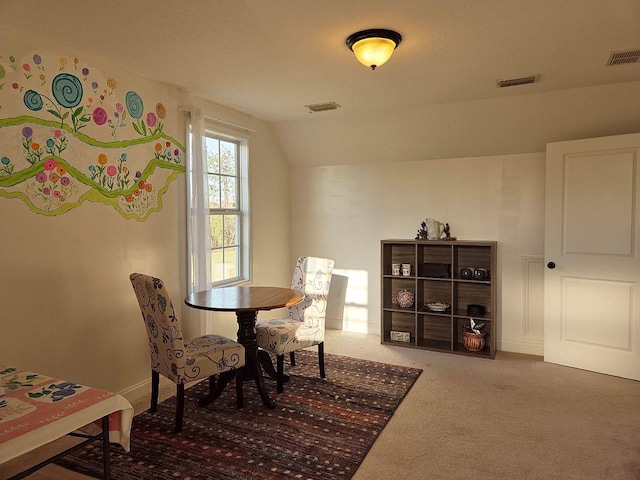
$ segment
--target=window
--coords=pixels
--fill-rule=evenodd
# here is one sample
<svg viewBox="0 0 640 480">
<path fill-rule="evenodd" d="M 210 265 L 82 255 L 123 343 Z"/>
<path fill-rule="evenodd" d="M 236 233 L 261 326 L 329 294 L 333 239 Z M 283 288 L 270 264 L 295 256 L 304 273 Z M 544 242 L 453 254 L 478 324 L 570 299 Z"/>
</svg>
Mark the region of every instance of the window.
<svg viewBox="0 0 640 480">
<path fill-rule="evenodd" d="M 198 135 L 196 123 L 190 124 L 190 167 L 189 171 L 190 221 L 190 291 L 238 283 L 249 280 L 248 209 L 248 199 L 247 162 L 248 141 L 212 123 L 205 122 L 200 126 L 202 133 Z"/>
<path fill-rule="evenodd" d="M 212 275 L 211 282 L 215 284 L 223 282 L 236 281 L 241 278 L 241 235 L 242 213 L 240 209 L 240 188 L 239 167 L 240 145 L 239 140 L 227 139 L 207 130 L 205 140 L 206 171 L 208 190 L 208 197 L 211 235 L 210 240 Z"/>
</svg>

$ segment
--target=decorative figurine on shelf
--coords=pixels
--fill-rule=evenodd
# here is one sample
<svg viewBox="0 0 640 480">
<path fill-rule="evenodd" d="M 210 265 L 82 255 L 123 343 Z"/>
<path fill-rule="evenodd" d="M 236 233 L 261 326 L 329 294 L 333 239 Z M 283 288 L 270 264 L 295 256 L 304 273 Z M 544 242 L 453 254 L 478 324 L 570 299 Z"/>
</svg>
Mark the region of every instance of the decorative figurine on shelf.
<svg viewBox="0 0 640 480">
<path fill-rule="evenodd" d="M 450 227 L 448 223 L 446 223 L 444 228 L 444 232 L 445 236 L 444 240 L 454 241 L 457 240 L 457 237 L 451 237 L 450 234 Z"/>
<path fill-rule="evenodd" d="M 425 221 L 421 222 L 421 227 L 417 233 L 416 240 L 440 240 L 445 232 L 445 224 L 442 223 L 432 218 L 427 218 Z"/>
<path fill-rule="evenodd" d="M 426 240 L 428 237 L 428 233 L 427 231 L 426 222 L 424 221 L 420 223 L 421 227 L 417 232 L 417 234 L 415 238 L 417 240 Z"/>
</svg>

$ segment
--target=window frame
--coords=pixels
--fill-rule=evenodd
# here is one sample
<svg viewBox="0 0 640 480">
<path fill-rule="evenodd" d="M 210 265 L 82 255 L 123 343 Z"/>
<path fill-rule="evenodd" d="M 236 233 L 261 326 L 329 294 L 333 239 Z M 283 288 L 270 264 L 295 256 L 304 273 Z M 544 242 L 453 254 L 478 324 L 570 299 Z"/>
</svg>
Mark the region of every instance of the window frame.
<svg viewBox="0 0 640 480">
<path fill-rule="evenodd" d="M 243 140 L 228 134 L 220 132 L 220 128 L 205 120 L 205 131 L 203 136 L 206 139 L 214 139 L 220 142 L 233 143 L 236 147 L 236 156 L 235 175 L 224 174 L 220 164 L 218 173 L 209 172 L 207 159 L 203 157 L 203 164 L 205 169 L 204 174 L 208 176 L 212 174 L 221 177 L 231 177 L 235 179 L 236 187 L 236 208 L 220 207 L 216 208 L 210 206 L 204 209 L 208 211 L 210 221 L 215 216 L 222 216 L 223 226 L 225 215 L 232 215 L 237 217 L 236 233 L 237 237 L 234 247 L 237 249 L 236 268 L 237 276 L 226 278 L 216 281 L 210 279 L 211 288 L 237 284 L 249 280 L 248 275 L 245 279 L 244 270 L 245 261 L 243 258 L 243 245 L 245 242 L 245 227 L 244 223 L 245 211 L 243 211 L 242 191 L 245 189 L 243 184 L 242 151 Z M 222 250 L 223 259 L 228 248 L 224 243 L 224 233 L 223 235 L 223 245 L 219 247 L 215 247 L 211 246 L 208 250 L 212 263 L 211 267 L 213 270 L 213 259 L 215 250 Z"/>
<path fill-rule="evenodd" d="M 208 243 L 204 246 L 202 251 L 194 251 L 190 244 L 189 262 L 198 262 L 209 267 L 206 272 L 206 289 L 241 284 L 251 282 L 250 254 L 251 248 L 250 240 L 249 209 L 249 138 L 245 132 L 231 128 L 212 119 L 204 116 L 204 121 L 200 124 L 202 143 L 202 157 L 192 160 L 200 162 L 203 178 L 198 180 L 193 176 L 190 182 L 203 182 L 207 186 L 202 199 L 204 205 L 200 209 L 189 206 L 191 217 L 198 217 L 200 212 L 209 218 L 196 218 L 195 222 L 201 222 L 209 228 L 207 232 L 211 232 L 211 220 L 214 215 L 237 215 L 238 220 L 236 241 L 237 249 L 237 256 L 236 260 L 237 276 L 213 281 L 213 253 L 217 248 L 212 247 L 210 233 L 207 235 Z M 208 166 L 206 144 L 207 138 L 233 143 L 237 145 L 236 162 L 236 172 L 237 208 L 211 208 L 209 202 L 208 178 L 210 174 Z M 191 265 L 189 275 L 190 291 L 193 290 L 197 281 L 193 275 L 194 269 Z M 199 128 L 197 124 L 192 124 L 191 129 Z M 201 255 L 208 255 L 210 259 L 201 258 Z M 220 247 L 223 252 L 225 247 Z M 196 174 L 189 172 L 192 176 Z"/>
</svg>

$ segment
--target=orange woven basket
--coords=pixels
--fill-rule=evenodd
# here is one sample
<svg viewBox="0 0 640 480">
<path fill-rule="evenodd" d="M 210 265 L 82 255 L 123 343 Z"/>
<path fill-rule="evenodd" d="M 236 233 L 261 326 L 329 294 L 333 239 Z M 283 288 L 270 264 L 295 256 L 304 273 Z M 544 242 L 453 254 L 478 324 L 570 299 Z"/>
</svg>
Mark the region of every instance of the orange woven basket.
<svg viewBox="0 0 640 480">
<path fill-rule="evenodd" d="M 472 352 L 478 352 L 484 349 L 485 345 L 485 340 L 486 332 L 481 332 L 480 334 L 474 333 L 470 331 L 466 328 L 463 329 L 464 341 L 464 345 L 466 349 Z"/>
</svg>

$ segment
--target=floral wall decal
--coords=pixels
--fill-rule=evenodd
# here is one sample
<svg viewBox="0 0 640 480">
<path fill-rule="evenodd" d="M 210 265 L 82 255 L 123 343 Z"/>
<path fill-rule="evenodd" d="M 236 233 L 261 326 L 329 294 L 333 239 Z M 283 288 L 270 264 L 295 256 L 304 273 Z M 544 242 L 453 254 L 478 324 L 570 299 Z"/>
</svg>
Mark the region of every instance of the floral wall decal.
<svg viewBox="0 0 640 480">
<path fill-rule="evenodd" d="M 171 182 L 184 172 L 185 151 L 183 145 L 164 129 L 176 130 L 177 118 L 170 119 L 166 93 L 155 91 L 153 82 L 119 81 L 117 75 L 105 76 L 94 66 L 87 64 L 77 57 L 62 56 L 42 51 L 30 52 L 21 56 L 17 52 L 0 52 L 0 198 L 22 200 L 32 212 L 49 216 L 60 215 L 89 201 L 110 205 L 125 218 L 143 221 L 153 212 L 162 209 L 162 197 Z"/>
</svg>

